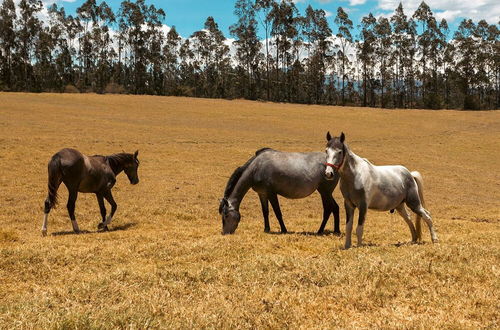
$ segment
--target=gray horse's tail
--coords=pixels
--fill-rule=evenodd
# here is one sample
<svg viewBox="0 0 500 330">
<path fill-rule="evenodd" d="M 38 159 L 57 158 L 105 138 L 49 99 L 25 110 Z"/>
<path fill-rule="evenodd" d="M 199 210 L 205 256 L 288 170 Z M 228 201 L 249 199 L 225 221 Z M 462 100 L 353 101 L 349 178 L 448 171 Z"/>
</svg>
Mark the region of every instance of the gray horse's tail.
<svg viewBox="0 0 500 330">
<path fill-rule="evenodd" d="M 47 196 L 49 210 L 57 205 L 58 201 L 58 196 L 57 191 L 61 182 L 62 178 L 60 156 L 56 153 L 51 159 L 48 164 L 48 198 Z"/>
<path fill-rule="evenodd" d="M 420 198 L 421 205 L 425 208 L 425 205 L 423 193 L 423 179 L 421 175 L 418 171 L 414 171 L 410 173 L 413 177 L 417 185 L 419 198 Z M 417 214 L 416 220 L 416 224 L 417 240 L 421 241 L 422 237 L 421 218 L 421 216 Z"/>
</svg>

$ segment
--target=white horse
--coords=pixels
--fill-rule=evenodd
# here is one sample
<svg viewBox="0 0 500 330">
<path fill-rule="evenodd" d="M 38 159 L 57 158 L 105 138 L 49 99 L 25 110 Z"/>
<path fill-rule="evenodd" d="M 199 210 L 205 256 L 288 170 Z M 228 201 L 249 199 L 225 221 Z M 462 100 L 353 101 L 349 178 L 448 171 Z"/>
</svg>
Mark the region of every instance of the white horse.
<svg viewBox="0 0 500 330">
<path fill-rule="evenodd" d="M 345 136 L 342 132 L 340 136 L 332 138 L 329 132 L 327 133 L 326 162 L 325 176 L 330 179 L 336 177 L 335 172 L 340 175 L 340 188 L 343 195 L 347 219 L 345 248 L 351 248 L 351 236 L 353 224 L 353 217 L 355 208 L 359 209 L 358 225 L 356 230 L 358 246 L 362 246 L 363 227 L 367 209 L 382 211 L 397 210 L 409 226 L 413 242 L 421 241 L 421 217 L 428 225 L 433 243 L 438 242 L 438 237 L 434 230 L 430 213 L 424 208 L 423 189 L 423 181 L 419 172 L 411 172 L 403 166 L 375 166 L 365 159 L 358 156 L 350 150 L 345 142 Z M 406 209 L 405 204 L 417 215 L 415 228 Z"/>
</svg>

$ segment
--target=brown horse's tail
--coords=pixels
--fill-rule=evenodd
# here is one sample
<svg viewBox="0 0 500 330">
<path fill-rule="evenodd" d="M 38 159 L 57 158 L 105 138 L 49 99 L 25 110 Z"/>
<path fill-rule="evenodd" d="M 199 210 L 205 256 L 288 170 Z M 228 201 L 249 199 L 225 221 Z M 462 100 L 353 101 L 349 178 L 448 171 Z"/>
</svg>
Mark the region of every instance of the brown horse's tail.
<svg viewBox="0 0 500 330">
<path fill-rule="evenodd" d="M 46 213 L 56 206 L 58 202 L 58 196 L 57 191 L 62 180 L 62 174 L 61 169 L 60 156 L 56 153 L 51 159 L 48 164 L 48 195 L 47 199 L 45 203 L 45 213 Z"/>
<path fill-rule="evenodd" d="M 414 171 L 410 173 L 413 177 L 417 185 L 419 198 L 420 198 L 421 205 L 425 208 L 425 205 L 423 193 L 423 179 L 421 175 L 418 171 Z M 417 214 L 415 226 L 416 231 L 417 235 L 417 240 L 419 241 L 423 240 L 422 239 L 421 216 Z"/>
</svg>

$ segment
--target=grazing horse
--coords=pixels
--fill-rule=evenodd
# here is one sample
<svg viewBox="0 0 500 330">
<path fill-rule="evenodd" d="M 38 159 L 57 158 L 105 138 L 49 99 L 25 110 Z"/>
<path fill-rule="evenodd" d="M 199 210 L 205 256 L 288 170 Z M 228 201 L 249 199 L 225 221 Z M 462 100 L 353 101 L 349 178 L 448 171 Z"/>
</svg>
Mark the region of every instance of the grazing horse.
<svg viewBox="0 0 500 330">
<path fill-rule="evenodd" d="M 306 198 L 316 190 L 320 193 L 323 204 L 323 220 L 318 233 L 322 233 L 331 213 L 334 215 L 334 233 L 340 234 L 339 224 L 340 220 L 339 213 L 339 207 L 333 198 L 332 193 L 338 182 L 338 177 L 334 176 L 333 180 L 327 180 L 325 176 L 324 154 L 320 152 L 298 153 L 282 152 L 267 148 L 257 150 L 254 156 L 242 166 L 237 168 L 228 181 L 223 197 L 220 202 L 219 212 L 222 216 L 222 234 L 232 234 L 236 229 L 240 220 L 239 206 L 247 191 L 251 188 L 258 193 L 261 204 L 264 221 L 264 232 L 270 232 L 268 202 L 270 202 L 280 225 L 282 234 L 287 232 L 282 216 L 277 195 L 292 199 Z"/>
<path fill-rule="evenodd" d="M 325 174 L 328 178 L 336 180 L 336 176 L 340 174 L 340 188 L 344 198 L 346 213 L 346 234 L 345 249 L 349 248 L 351 244 L 351 237 L 354 211 L 357 206 L 359 210 L 358 226 L 356 230 L 358 245 L 362 245 L 363 227 L 367 209 L 371 209 L 380 211 L 397 210 L 409 226 L 413 242 L 421 241 L 421 217 L 425 220 L 429 228 L 433 243 L 438 241 L 429 212 L 424 208 L 423 189 L 423 181 L 419 172 L 411 172 L 403 166 L 375 166 L 366 159 L 360 157 L 350 150 L 345 141 L 344 132 L 338 137 L 332 138 L 328 131 L 327 136 L 326 159 L 326 169 Z M 417 215 L 415 228 L 406 209 L 405 204 Z"/>
<path fill-rule="evenodd" d="M 69 148 L 65 148 L 54 154 L 48 164 L 48 195 L 45 201 L 44 215 L 44 219 L 42 227 L 42 235 L 45 236 L 47 232 L 48 215 L 51 209 L 57 205 L 57 191 L 62 181 L 66 185 L 69 195 L 67 205 L 69 216 L 72 222 L 74 232 L 79 233 L 79 228 L 75 218 L 75 203 L 77 198 L 78 192 L 87 193 L 95 193 L 97 198 L 102 218 L 102 222 L 98 224 L 98 229 L 108 230 L 108 227 L 117 208 L 117 205 L 112 196 L 111 190 L 116 181 L 116 177 L 120 172 L 124 171 L 132 184 L 136 185 L 139 181 L 137 170 L 139 165 L 138 154 L 138 150 L 133 154 L 121 153 L 105 156 L 96 155 L 92 156 L 87 156 L 74 149 Z M 111 213 L 106 217 L 106 211 L 104 200 L 105 198 L 111 206 Z"/>
</svg>

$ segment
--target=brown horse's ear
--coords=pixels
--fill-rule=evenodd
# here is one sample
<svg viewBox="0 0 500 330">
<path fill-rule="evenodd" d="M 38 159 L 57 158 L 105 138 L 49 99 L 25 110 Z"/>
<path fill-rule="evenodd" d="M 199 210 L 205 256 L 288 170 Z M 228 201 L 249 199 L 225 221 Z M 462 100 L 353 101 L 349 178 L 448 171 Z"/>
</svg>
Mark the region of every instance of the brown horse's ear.
<svg viewBox="0 0 500 330">
<path fill-rule="evenodd" d="M 340 137 L 340 141 L 342 144 L 345 140 L 345 135 L 342 131 Z"/>
<path fill-rule="evenodd" d="M 134 154 L 134 158 L 137 159 L 138 154 L 138 150 L 136 150 Z"/>
<path fill-rule="evenodd" d="M 327 141 L 330 141 L 331 139 L 331 135 L 329 131 L 328 130 L 326 137 Z"/>
</svg>

